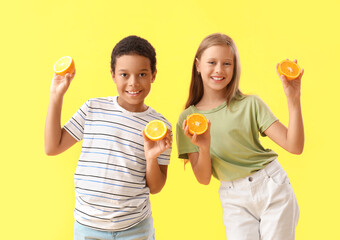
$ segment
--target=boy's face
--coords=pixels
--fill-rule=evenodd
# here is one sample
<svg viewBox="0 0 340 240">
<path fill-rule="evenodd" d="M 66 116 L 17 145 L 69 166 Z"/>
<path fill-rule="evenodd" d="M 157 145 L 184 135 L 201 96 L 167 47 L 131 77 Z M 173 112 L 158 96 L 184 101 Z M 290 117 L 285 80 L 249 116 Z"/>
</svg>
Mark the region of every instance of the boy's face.
<svg viewBox="0 0 340 240">
<path fill-rule="evenodd" d="M 144 103 L 144 100 L 150 92 L 151 86 L 155 79 L 156 71 L 152 74 L 150 64 L 150 60 L 146 57 L 134 54 L 135 55 L 125 55 L 121 56 L 116 59 L 115 74 L 111 69 L 111 74 L 114 81 L 117 87 L 118 95 L 118 104 L 125 109 L 132 112 L 141 112 L 146 110 L 147 108 Z"/>
</svg>

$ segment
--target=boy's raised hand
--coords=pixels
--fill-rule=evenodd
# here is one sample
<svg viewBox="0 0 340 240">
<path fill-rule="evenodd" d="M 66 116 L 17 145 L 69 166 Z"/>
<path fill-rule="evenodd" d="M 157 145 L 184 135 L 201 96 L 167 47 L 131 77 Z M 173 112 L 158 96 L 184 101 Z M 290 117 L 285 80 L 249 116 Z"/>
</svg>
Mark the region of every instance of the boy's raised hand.
<svg viewBox="0 0 340 240">
<path fill-rule="evenodd" d="M 171 132 L 168 128 L 166 135 L 163 139 L 157 141 L 153 141 L 148 138 L 142 130 L 142 132 L 144 143 L 144 147 L 145 155 L 146 159 L 157 159 L 158 156 L 166 150 L 170 148 L 172 144 L 172 139 Z"/>
<path fill-rule="evenodd" d="M 200 148 L 205 148 L 210 149 L 210 140 L 211 142 L 210 131 L 211 123 L 209 119 L 208 120 L 208 128 L 206 132 L 200 135 L 197 135 L 196 132 L 193 136 L 189 131 L 189 127 L 187 125 L 187 120 L 184 120 L 183 125 L 184 133 L 191 141 L 194 144 Z"/>
<path fill-rule="evenodd" d="M 285 94 L 287 98 L 292 99 L 296 99 L 300 98 L 301 90 L 301 79 L 304 73 L 304 69 L 301 69 L 301 73 L 300 73 L 299 77 L 293 80 L 287 80 L 287 78 L 283 75 L 280 76 L 278 69 L 279 64 L 277 64 L 276 67 L 277 73 L 279 76 L 282 83 Z M 297 61 L 295 58 L 294 62 L 297 63 Z"/>
<path fill-rule="evenodd" d="M 69 86 L 75 75 L 76 71 L 75 70 L 73 74 L 68 73 L 63 76 L 59 75 L 58 76 L 55 72 L 52 80 L 51 87 L 50 92 L 51 90 L 51 94 L 56 94 L 60 96 L 63 96 L 66 92 L 69 87 Z"/>
</svg>

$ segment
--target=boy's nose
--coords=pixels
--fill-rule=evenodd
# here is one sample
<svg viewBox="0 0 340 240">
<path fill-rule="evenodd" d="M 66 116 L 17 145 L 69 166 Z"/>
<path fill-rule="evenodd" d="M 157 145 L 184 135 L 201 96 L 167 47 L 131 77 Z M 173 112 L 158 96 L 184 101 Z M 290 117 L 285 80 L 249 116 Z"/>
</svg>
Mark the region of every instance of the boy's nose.
<svg viewBox="0 0 340 240">
<path fill-rule="evenodd" d="M 128 83 L 128 84 L 132 86 L 132 85 L 136 85 L 138 81 L 137 77 L 133 76 L 130 76 Z"/>
</svg>

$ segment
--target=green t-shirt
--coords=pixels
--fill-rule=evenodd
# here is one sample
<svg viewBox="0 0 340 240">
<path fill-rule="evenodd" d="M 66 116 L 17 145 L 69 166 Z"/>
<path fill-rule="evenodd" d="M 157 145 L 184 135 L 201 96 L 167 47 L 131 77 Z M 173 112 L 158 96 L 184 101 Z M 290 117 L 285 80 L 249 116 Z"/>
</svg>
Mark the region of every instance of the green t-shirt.
<svg viewBox="0 0 340 240">
<path fill-rule="evenodd" d="M 198 110 L 195 106 L 191 106 L 182 112 L 180 116 L 176 127 L 177 135 L 177 145 L 179 158 L 188 159 L 188 153 L 198 152 L 199 148 L 195 145 L 191 143 L 190 139 L 184 135 L 182 125 L 187 116 L 193 113 L 200 113 L 206 116 L 211 122 L 211 146 L 210 150 L 213 176 L 222 181 L 230 181 L 247 176 L 263 168 L 278 156 L 275 152 L 262 146 L 259 139 L 259 133 L 265 137 L 264 131 L 272 124 L 278 120 L 274 115 L 269 108 L 258 96 L 251 95 L 247 95 L 239 100 L 232 100 L 228 108 L 225 103 L 213 109 L 205 111 Z"/>
</svg>

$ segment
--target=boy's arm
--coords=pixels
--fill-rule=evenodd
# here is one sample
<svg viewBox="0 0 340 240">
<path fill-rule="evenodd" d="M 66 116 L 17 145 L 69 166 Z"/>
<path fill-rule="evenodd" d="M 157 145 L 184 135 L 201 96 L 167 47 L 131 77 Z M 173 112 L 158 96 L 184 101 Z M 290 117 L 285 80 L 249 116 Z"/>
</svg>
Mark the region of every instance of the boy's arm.
<svg viewBox="0 0 340 240">
<path fill-rule="evenodd" d="M 144 148 L 146 160 L 146 183 L 150 190 L 150 194 L 155 194 L 161 191 L 166 182 L 168 165 L 159 165 L 157 158 L 160 154 L 166 150 L 171 147 L 172 141 L 171 132 L 172 131 L 168 130 L 166 137 L 161 140 L 157 141 L 152 141 L 146 137 L 144 131 L 142 132 L 144 141 Z"/>
<path fill-rule="evenodd" d="M 69 148 L 77 142 L 68 132 L 61 128 L 61 124 L 60 124 L 62 105 L 63 101 L 63 97 L 67 90 L 71 82 L 74 77 L 75 73 L 71 74 L 67 74 L 64 76 L 60 76 L 55 74 L 52 80 L 51 88 L 51 92 L 49 104 L 47 114 L 45 128 L 45 151 L 47 155 L 56 155 L 64 151 Z"/>
<path fill-rule="evenodd" d="M 147 160 L 146 180 L 146 183 L 150 190 L 150 193 L 153 194 L 159 193 L 165 185 L 167 177 L 167 172 L 168 166 L 166 165 L 159 165 L 157 161 L 157 159 L 150 159 L 150 161 Z"/>
<path fill-rule="evenodd" d="M 199 147 L 199 152 L 188 153 L 188 155 L 193 171 L 198 182 L 207 186 L 210 182 L 212 174 L 211 164 L 210 147 L 210 129 L 211 123 L 208 119 L 208 130 L 204 134 L 200 135 L 195 134 L 193 135 L 190 134 L 185 120 L 183 123 L 184 134 L 191 139 L 192 143 Z"/>
<path fill-rule="evenodd" d="M 289 114 L 289 123 L 287 129 L 281 122 L 277 121 L 270 126 L 264 133 L 271 139 L 280 146 L 289 152 L 295 154 L 300 154 L 303 152 L 304 144 L 304 129 L 302 115 L 300 94 L 301 86 L 301 79 L 304 72 L 303 68 L 300 75 L 297 79 L 289 81 L 284 76 L 280 76 L 287 99 Z"/>
</svg>

